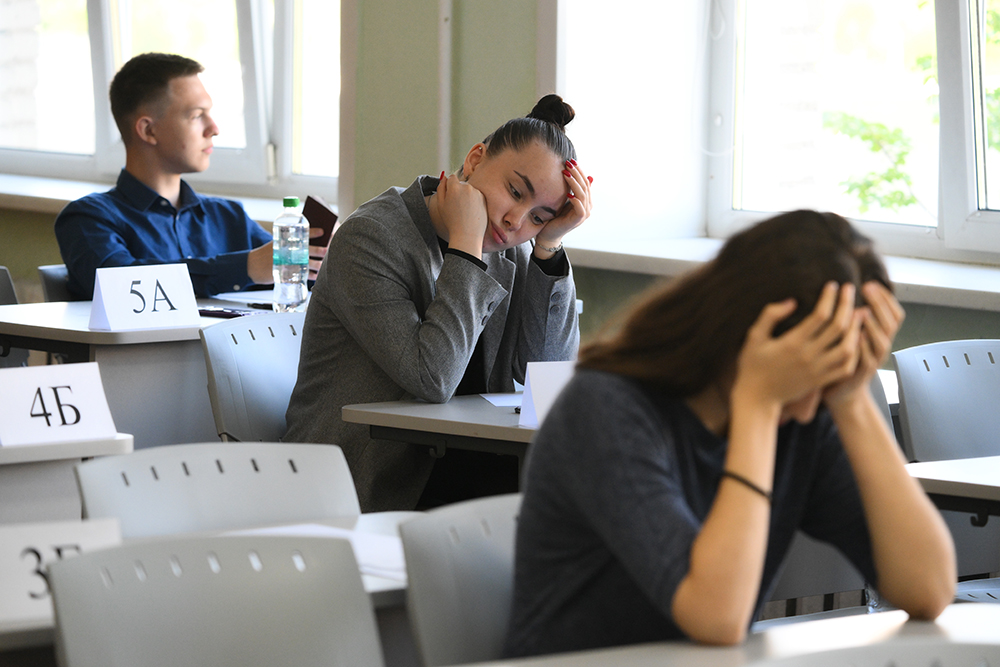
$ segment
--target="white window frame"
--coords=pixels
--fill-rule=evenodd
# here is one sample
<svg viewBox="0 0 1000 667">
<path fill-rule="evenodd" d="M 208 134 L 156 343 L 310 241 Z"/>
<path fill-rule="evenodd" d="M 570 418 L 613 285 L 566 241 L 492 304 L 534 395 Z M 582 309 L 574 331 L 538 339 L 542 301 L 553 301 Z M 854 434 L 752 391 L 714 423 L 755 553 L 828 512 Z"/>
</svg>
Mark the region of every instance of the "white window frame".
<svg viewBox="0 0 1000 667">
<path fill-rule="evenodd" d="M 202 173 L 184 175 L 200 190 L 212 193 L 258 197 L 277 197 L 298 192 L 323 196 L 331 204 L 337 203 L 339 178 L 293 175 L 291 166 L 292 126 L 291 111 L 293 16 L 295 0 L 275 0 L 275 25 L 273 45 L 265 32 L 263 0 L 236 0 L 237 20 L 243 81 L 246 148 L 240 149 L 216 147 L 210 168 Z M 111 114 L 107 91 L 116 68 L 115 41 L 113 37 L 117 22 L 112 18 L 116 0 L 87 0 L 88 22 L 94 80 L 95 128 L 95 155 L 79 155 L 16 149 L 0 149 L 0 173 L 90 182 L 114 183 L 126 157 L 123 144 Z M 356 15 L 355 0 L 341 0 L 341 15 Z M 353 84 L 353 76 L 341 60 L 343 88 Z M 341 137 L 354 129 L 341 118 Z M 341 159 L 351 148 L 342 141 Z"/>
<path fill-rule="evenodd" d="M 972 100 L 972 70 L 969 27 L 970 0 L 935 0 L 935 10 L 940 93 L 940 162 L 938 228 L 934 228 L 852 219 L 861 231 L 874 239 L 883 253 L 942 260 L 1000 264 L 1000 212 L 978 209 Z M 778 211 L 732 210 L 735 89 L 739 0 L 700 0 L 710 38 L 705 46 L 709 60 L 705 106 L 706 150 L 704 182 L 707 237 L 724 238 Z M 563 14 L 572 0 L 538 0 L 538 93 L 559 90 L 561 63 L 566 57 L 560 35 L 564 25 Z M 677 236 L 665 228 L 662 237 Z"/>
<path fill-rule="evenodd" d="M 938 228 L 931 228 L 854 219 L 856 225 L 879 243 L 885 253 L 925 258 L 996 263 L 1000 260 L 994 253 L 1000 252 L 1000 212 L 978 211 L 972 100 L 971 52 L 969 32 L 969 0 L 936 0 L 935 9 L 940 95 L 940 135 Z M 739 0 L 710 0 L 712 12 L 718 12 L 724 24 L 722 37 L 713 44 L 711 56 L 709 114 L 713 122 L 708 123 L 711 154 L 708 160 L 708 236 L 724 238 L 777 211 L 732 210 L 733 160 L 728 148 L 734 145 L 735 80 L 738 30 L 737 13 Z"/>
</svg>

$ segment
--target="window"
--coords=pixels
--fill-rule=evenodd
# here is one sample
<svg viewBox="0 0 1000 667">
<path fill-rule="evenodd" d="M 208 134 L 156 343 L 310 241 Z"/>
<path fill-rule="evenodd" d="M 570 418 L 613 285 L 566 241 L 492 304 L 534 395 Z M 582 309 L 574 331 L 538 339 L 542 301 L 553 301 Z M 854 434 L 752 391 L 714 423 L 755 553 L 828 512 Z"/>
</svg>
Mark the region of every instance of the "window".
<svg viewBox="0 0 1000 667">
<path fill-rule="evenodd" d="M 52 151 L 83 155 L 94 153 L 93 83 L 87 25 L 86 0 L 12 0 L 4 5 L 4 25 L 0 32 L 0 147 L 38 151 Z M 74 100 L 75 114 L 66 114 L 67 100 Z"/>
<path fill-rule="evenodd" d="M 595 219 L 611 218 L 615 234 L 641 239 L 697 235 L 724 237 L 774 212 L 800 207 L 834 210 L 853 220 L 888 253 L 996 264 L 1000 245 L 1000 0 L 703 0 L 698 3 L 653 3 L 623 0 L 610 15 L 588 0 L 539 0 L 540 15 L 557 1 L 558 27 L 553 84 L 577 107 L 579 124 L 569 129 L 583 156 L 592 154 L 600 159 L 595 175 L 611 170 L 624 182 L 612 194 L 595 188 Z M 545 59 L 540 57 L 540 80 L 545 81 Z M 616 16 L 625 16 L 627 25 L 615 26 Z M 600 120 L 588 129 L 588 115 Z"/>
<path fill-rule="evenodd" d="M 133 55 L 149 51 L 175 52 L 194 58 L 206 66 L 202 78 L 214 101 L 213 115 L 221 130 L 209 170 L 184 177 L 210 191 L 273 197 L 301 187 L 335 202 L 339 169 L 340 1 L 322 0 L 6 0 L 3 21 L 14 29 L 0 30 L 0 170 L 7 173 L 76 179 L 113 181 L 124 162 L 124 151 L 111 115 L 106 91 L 114 72 Z"/>
<path fill-rule="evenodd" d="M 920 0 L 751 0 L 738 3 L 733 21 L 737 34 L 731 208 L 767 212 L 807 207 L 836 211 L 851 218 L 935 227 L 937 223 L 938 99 L 933 3 Z"/>
<path fill-rule="evenodd" d="M 573 239 L 599 239 L 609 234 L 625 234 L 634 244 L 646 238 L 703 235 L 704 206 L 701 127 L 704 59 L 698 52 L 701 13 L 696 3 L 620 0 L 610 12 L 605 0 L 565 0 L 558 5 L 559 37 L 565 40 L 565 58 L 560 58 L 554 87 L 578 113 L 566 130 L 577 150 L 582 169 L 595 177 L 595 207 L 590 221 L 573 232 Z M 539 43 L 552 43 L 551 37 L 539 36 Z"/>
</svg>

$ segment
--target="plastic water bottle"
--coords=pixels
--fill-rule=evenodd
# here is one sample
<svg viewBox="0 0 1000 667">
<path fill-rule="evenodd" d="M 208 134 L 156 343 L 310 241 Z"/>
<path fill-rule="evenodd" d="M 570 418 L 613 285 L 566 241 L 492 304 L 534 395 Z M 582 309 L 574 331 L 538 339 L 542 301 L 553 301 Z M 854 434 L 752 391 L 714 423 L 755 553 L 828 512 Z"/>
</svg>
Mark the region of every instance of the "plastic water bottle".
<svg viewBox="0 0 1000 667">
<path fill-rule="evenodd" d="M 273 245 L 274 312 L 287 312 L 301 309 L 307 298 L 307 290 L 309 251 L 309 225 L 299 210 L 299 198 L 286 196 L 283 200 L 284 211 L 274 222 L 272 231 Z"/>
</svg>

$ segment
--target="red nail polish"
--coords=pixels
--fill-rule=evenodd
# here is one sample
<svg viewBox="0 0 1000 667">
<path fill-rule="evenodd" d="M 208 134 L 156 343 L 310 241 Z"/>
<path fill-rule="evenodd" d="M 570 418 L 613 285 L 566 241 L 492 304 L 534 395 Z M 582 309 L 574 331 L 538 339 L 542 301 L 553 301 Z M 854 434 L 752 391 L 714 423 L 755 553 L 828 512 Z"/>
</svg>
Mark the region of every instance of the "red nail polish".
<svg viewBox="0 0 1000 667">
<path fill-rule="evenodd" d="M 588 176 L 588 182 L 593 183 L 593 178 L 592 176 Z"/>
<path fill-rule="evenodd" d="M 571 173 L 567 170 L 563 170 L 562 172 L 565 176 L 570 177 L 571 175 Z"/>
<path fill-rule="evenodd" d="M 575 159 L 570 159 L 569 161 L 573 166 L 577 166 L 577 163 Z"/>
<path fill-rule="evenodd" d="M 571 192 L 568 194 L 568 198 L 571 199 L 575 198 L 575 195 Z"/>
<path fill-rule="evenodd" d="M 440 176 L 440 180 L 444 180 L 445 178 L 445 171 L 442 171 Z"/>
</svg>

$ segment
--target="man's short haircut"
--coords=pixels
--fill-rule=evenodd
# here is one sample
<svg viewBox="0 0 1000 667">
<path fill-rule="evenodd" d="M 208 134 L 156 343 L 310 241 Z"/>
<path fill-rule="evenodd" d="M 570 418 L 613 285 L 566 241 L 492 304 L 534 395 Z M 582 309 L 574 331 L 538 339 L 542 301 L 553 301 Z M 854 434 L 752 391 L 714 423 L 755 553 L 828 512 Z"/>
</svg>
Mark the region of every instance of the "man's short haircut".
<svg viewBox="0 0 1000 667">
<path fill-rule="evenodd" d="M 159 102 L 166 94 L 171 80 L 181 77 L 197 75 L 205 69 L 196 61 L 179 55 L 159 53 L 144 53 L 134 57 L 124 64 L 112 80 L 109 93 L 112 114 L 126 145 L 131 141 L 131 121 L 137 110 L 145 104 Z"/>
</svg>

